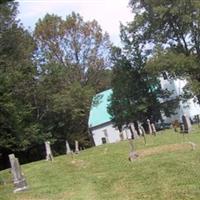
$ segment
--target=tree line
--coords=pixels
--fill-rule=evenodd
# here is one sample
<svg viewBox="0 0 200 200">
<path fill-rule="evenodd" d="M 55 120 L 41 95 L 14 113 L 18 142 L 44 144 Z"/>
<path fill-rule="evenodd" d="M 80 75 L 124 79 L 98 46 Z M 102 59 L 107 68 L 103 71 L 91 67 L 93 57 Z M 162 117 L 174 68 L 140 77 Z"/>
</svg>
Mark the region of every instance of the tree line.
<svg viewBox="0 0 200 200">
<path fill-rule="evenodd" d="M 20 158 L 22 163 L 39 159 L 44 156 L 44 141 L 48 140 L 55 144 L 55 154 L 65 153 L 61 144 L 67 139 L 73 147 L 74 140 L 78 140 L 81 146 L 88 147 L 93 145 L 88 133 L 87 122 L 92 99 L 95 94 L 109 88 L 113 89 L 109 111 L 111 113 L 113 122 L 120 128 L 123 124 L 138 120 L 142 121 L 151 118 L 155 121 L 162 119 L 162 113 L 169 117 L 173 113 L 180 98 L 170 99 L 171 92 L 161 89 L 158 77 L 164 72 L 168 73 L 170 77 L 187 79 L 188 83 L 185 89 L 187 98 L 195 95 L 200 102 L 200 78 L 199 55 L 200 33 L 199 29 L 200 19 L 199 13 L 200 3 L 194 0 L 163 0 L 159 1 L 147 0 L 132 0 L 128 3 L 136 17 L 128 23 L 120 26 L 122 46 L 118 48 L 111 44 L 108 33 L 102 31 L 97 21 L 84 21 L 80 15 L 73 12 L 64 19 L 54 14 L 46 14 L 44 18 L 38 20 L 33 32 L 27 31 L 16 17 L 18 13 L 18 3 L 14 1 L 2 1 L 0 5 L 0 158 L 3 163 L 1 167 L 6 167 L 7 155 L 13 151 Z M 159 98 L 167 100 L 160 103 Z"/>
<path fill-rule="evenodd" d="M 6 163 L 8 153 L 15 152 L 25 162 L 36 159 L 40 159 L 42 156 L 44 141 L 48 139 L 56 146 L 56 153 L 58 154 L 65 150 L 60 147 L 60 142 L 64 143 L 66 139 L 73 144 L 75 139 L 85 147 L 91 146 L 91 141 L 89 137 L 87 123 L 92 97 L 97 93 L 110 87 L 111 72 L 110 67 L 110 58 L 111 44 L 108 34 L 103 32 L 97 21 L 84 21 L 82 17 L 78 14 L 74 13 L 67 15 L 65 19 L 53 14 L 47 14 L 43 19 L 39 19 L 33 32 L 27 31 L 16 17 L 18 12 L 18 3 L 14 1 L 8 1 L 0 4 L 1 8 L 0 17 L 0 92 L 0 148 L 2 163 Z"/>
</svg>

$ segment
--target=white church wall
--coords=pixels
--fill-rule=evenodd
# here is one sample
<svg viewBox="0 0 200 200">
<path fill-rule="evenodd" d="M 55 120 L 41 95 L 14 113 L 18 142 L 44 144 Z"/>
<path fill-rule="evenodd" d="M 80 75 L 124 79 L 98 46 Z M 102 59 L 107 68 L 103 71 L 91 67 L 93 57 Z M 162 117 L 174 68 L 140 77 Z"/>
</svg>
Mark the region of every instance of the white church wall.
<svg viewBox="0 0 200 200">
<path fill-rule="evenodd" d="M 114 127 L 113 127 L 112 123 L 110 123 L 100 126 L 97 127 L 92 129 L 92 131 L 91 131 L 93 136 L 94 142 L 96 146 L 103 144 L 102 139 L 103 138 L 107 139 L 106 140 L 106 143 L 113 143 L 117 142 L 121 140 L 120 137 L 120 133 L 118 129 Z"/>
<path fill-rule="evenodd" d="M 196 115 L 200 114 L 200 107 L 198 103 L 194 101 L 194 99 L 195 97 L 184 102 L 180 101 L 179 106 L 176 110 L 176 114 L 171 116 L 170 118 L 163 116 L 163 118 L 166 123 L 170 123 L 173 121 L 179 119 L 177 120 L 182 121 L 182 115 L 185 114 L 192 118 Z M 166 89 L 172 92 L 173 92 L 171 98 L 173 98 L 182 94 L 183 94 L 183 89 L 187 82 L 186 80 L 177 79 L 175 80 L 165 79 L 162 77 L 160 77 L 160 81 L 162 89 Z"/>
</svg>

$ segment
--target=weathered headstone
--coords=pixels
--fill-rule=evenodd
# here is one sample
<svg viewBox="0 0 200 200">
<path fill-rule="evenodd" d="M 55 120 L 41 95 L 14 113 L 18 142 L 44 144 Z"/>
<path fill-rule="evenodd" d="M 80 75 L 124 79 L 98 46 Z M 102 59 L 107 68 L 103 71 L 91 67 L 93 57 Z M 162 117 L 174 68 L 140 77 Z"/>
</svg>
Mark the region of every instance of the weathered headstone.
<svg viewBox="0 0 200 200">
<path fill-rule="evenodd" d="M 23 176 L 20 165 L 18 160 L 15 156 L 14 154 L 10 154 L 9 157 L 11 168 L 11 174 L 12 172 L 14 187 L 15 185 L 14 193 L 26 190 L 28 188 L 27 183 L 24 176 Z"/>
<path fill-rule="evenodd" d="M 196 118 L 198 126 L 200 126 L 200 115 L 196 115 Z"/>
<path fill-rule="evenodd" d="M 155 136 L 156 134 L 156 129 L 154 123 L 151 123 L 152 132 Z"/>
<path fill-rule="evenodd" d="M 147 119 L 148 129 L 149 134 L 152 134 L 152 129 L 151 124 L 149 119 Z"/>
<path fill-rule="evenodd" d="M 132 123 L 131 122 L 129 126 L 131 131 L 131 132 L 133 135 L 134 139 L 138 138 L 139 137 L 135 128 L 134 124 Z"/>
<path fill-rule="evenodd" d="M 45 142 L 46 154 L 46 160 L 48 161 L 49 160 L 53 161 L 53 155 L 51 150 L 50 143 L 51 142 L 47 141 Z"/>
<path fill-rule="evenodd" d="M 71 154 L 72 152 L 69 145 L 68 141 L 66 139 L 66 154 Z"/>
<path fill-rule="evenodd" d="M 75 140 L 75 153 L 78 154 L 79 152 L 79 144 L 77 140 Z"/>
<path fill-rule="evenodd" d="M 189 117 L 185 114 L 182 116 L 182 119 L 184 127 L 184 131 L 185 133 L 189 133 L 190 132 L 192 127 L 191 124 Z"/>
</svg>

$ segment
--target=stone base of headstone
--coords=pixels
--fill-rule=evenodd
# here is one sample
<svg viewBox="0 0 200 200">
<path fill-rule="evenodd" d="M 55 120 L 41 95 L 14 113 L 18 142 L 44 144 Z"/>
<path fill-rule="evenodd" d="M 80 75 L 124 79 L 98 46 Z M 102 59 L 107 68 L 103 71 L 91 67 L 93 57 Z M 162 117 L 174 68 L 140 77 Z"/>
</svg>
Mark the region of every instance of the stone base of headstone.
<svg viewBox="0 0 200 200">
<path fill-rule="evenodd" d="M 15 193 L 18 192 L 24 191 L 28 189 L 27 183 L 24 177 L 23 179 L 19 180 L 20 181 L 14 182 L 14 184 L 15 188 L 13 192 Z"/>
<path fill-rule="evenodd" d="M 188 143 L 191 145 L 192 150 L 195 150 L 196 148 L 196 144 L 192 142 L 189 141 Z"/>
<path fill-rule="evenodd" d="M 129 157 L 128 158 L 130 162 L 131 160 L 131 162 L 135 160 L 135 158 L 136 160 L 139 155 L 134 151 L 132 151 L 129 153 Z"/>
</svg>

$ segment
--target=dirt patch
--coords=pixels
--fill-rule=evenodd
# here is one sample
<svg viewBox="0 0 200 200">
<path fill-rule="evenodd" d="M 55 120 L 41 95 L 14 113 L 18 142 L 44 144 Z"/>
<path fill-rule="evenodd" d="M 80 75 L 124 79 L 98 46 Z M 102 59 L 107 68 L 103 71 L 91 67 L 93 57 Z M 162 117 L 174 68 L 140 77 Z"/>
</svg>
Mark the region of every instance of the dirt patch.
<svg viewBox="0 0 200 200">
<path fill-rule="evenodd" d="M 167 152 L 172 152 L 184 150 L 191 150 L 193 149 L 191 145 L 192 144 L 186 143 L 182 144 L 175 144 L 165 145 L 157 147 L 150 148 L 137 151 L 137 152 L 139 156 L 139 158 L 142 158 L 148 156 L 162 153 Z"/>
<path fill-rule="evenodd" d="M 75 159 L 70 162 L 76 167 L 85 168 L 86 168 L 86 162 L 82 160 Z"/>
</svg>

